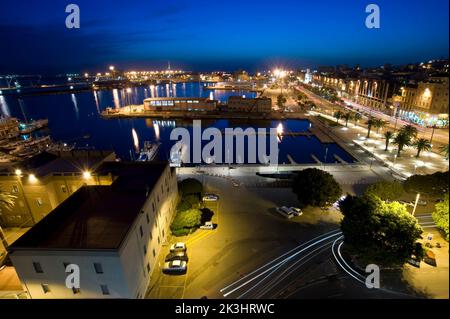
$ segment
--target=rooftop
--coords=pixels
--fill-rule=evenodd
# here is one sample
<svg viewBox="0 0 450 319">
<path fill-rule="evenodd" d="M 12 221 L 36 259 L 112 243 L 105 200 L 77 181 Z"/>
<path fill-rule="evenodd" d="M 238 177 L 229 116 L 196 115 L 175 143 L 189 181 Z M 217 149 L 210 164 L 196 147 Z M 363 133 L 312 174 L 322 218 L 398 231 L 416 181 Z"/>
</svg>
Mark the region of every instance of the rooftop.
<svg viewBox="0 0 450 319">
<path fill-rule="evenodd" d="M 15 169 L 20 169 L 25 172 L 29 172 L 42 177 L 54 173 L 80 173 L 86 170 L 93 170 L 98 166 L 108 157 L 114 153 L 111 151 L 107 152 L 103 151 L 93 151 L 76 150 L 68 152 L 43 152 L 11 167 L 5 168 L 6 172 L 14 173 Z"/>
<path fill-rule="evenodd" d="M 148 196 L 149 190 L 152 190 L 154 186 L 167 166 L 167 163 L 128 163 L 112 162 L 101 166 L 102 171 L 116 172 L 119 177 L 109 186 L 85 186 L 81 188 L 51 212 L 9 247 L 9 251 L 22 250 L 117 250 L 121 245 L 136 217 L 140 212 Z"/>
</svg>

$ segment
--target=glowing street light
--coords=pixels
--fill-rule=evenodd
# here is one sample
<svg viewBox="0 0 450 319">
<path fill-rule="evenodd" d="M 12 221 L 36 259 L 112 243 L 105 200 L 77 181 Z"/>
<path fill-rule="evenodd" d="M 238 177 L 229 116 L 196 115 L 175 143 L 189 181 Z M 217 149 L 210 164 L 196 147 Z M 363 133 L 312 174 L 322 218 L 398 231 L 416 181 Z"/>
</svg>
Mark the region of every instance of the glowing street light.
<svg viewBox="0 0 450 319">
<path fill-rule="evenodd" d="M 109 70 L 112 71 L 116 70 L 115 69 L 115 67 L 111 65 L 110 67 L 109 65 Z"/>
<path fill-rule="evenodd" d="M 15 172 L 16 175 L 20 177 L 21 175 L 22 177 L 22 170 L 18 169 L 16 169 Z"/>
<path fill-rule="evenodd" d="M 83 174 L 83 178 L 86 179 L 86 180 L 91 178 L 91 173 L 88 171 L 84 171 Z"/>
<path fill-rule="evenodd" d="M 28 179 L 30 183 L 36 183 L 38 181 L 35 175 L 34 174 L 30 174 Z"/>
<path fill-rule="evenodd" d="M 420 193 L 417 193 L 415 202 L 414 207 L 412 213 L 413 217 L 414 216 L 418 203 L 418 202 L 420 198 Z"/>
</svg>

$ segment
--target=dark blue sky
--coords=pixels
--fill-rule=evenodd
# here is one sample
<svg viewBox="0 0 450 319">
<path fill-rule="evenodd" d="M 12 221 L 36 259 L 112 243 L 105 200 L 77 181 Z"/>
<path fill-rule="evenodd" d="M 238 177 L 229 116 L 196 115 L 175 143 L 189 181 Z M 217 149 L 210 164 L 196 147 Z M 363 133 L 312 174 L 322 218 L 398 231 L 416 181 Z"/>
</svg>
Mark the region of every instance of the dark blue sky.
<svg viewBox="0 0 450 319">
<path fill-rule="evenodd" d="M 378 65 L 387 62 L 398 64 L 448 56 L 449 21 L 448 16 L 448 0 L 314 0 L 228 0 L 224 1 L 208 0 L 187 1 L 183 0 L 108 0 L 73 0 L 69 1 L 57 0 L 23 1 L 2 1 L 0 13 L 0 74 L 8 72 L 23 73 L 83 72 L 87 70 L 100 71 L 112 64 L 128 69 L 141 69 L 153 67 L 166 67 L 168 59 L 176 67 L 192 70 L 230 69 L 243 68 L 251 70 L 277 65 L 298 67 L 331 64 L 345 64 Z M 65 6 L 70 3 L 78 3 L 81 13 L 81 29 L 65 29 Z M 366 16 L 365 5 L 375 3 L 381 7 L 381 29 L 367 29 L 364 24 Z"/>
</svg>

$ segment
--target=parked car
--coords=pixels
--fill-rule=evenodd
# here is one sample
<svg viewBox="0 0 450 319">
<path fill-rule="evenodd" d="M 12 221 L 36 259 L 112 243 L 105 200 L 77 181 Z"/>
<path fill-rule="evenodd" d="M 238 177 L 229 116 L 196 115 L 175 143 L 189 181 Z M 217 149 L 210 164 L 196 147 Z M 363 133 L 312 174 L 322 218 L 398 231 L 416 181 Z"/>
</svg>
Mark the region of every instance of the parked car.
<svg viewBox="0 0 450 319">
<path fill-rule="evenodd" d="M 165 258 L 165 262 L 169 262 L 172 261 L 179 260 L 187 262 L 188 261 L 188 257 L 186 253 L 187 252 L 181 251 L 177 251 L 179 252 L 172 252 L 168 254 Z"/>
<path fill-rule="evenodd" d="M 170 252 L 177 252 L 181 251 L 185 252 L 187 250 L 186 245 L 185 243 L 179 242 L 178 243 L 172 244 L 170 248 Z"/>
<path fill-rule="evenodd" d="M 176 260 L 168 262 L 167 261 L 164 265 L 163 269 L 162 269 L 164 273 L 185 273 L 187 269 L 187 265 L 186 261 Z"/>
<path fill-rule="evenodd" d="M 215 227 L 215 225 L 211 222 L 205 222 L 205 224 L 199 227 L 200 229 L 209 230 L 213 230 Z"/>
<path fill-rule="evenodd" d="M 285 206 L 281 206 L 283 207 L 277 207 L 276 210 L 278 213 L 287 218 L 293 218 L 294 216 L 291 211 L 290 209 Z"/>
<path fill-rule="evenodd" d="M 205 194 L 203 197 L 203 201 L 217 201 L 219 198 L 219 196 L 214 194 Z"/>
<path fill-rule="evenodd" d="M 293 207 L 288 208 L 290 209 L 291 213 L 295 216 L 301 216 L 303 213 L 301 209 L 299 208 Z"/>
<path fill-rule="evenodd" d="M 418 205 L 422 206 L 426 206 L 428 204 L 427 201 L 423 200 L 419 200 L 418 203 Z"/>
</svg>

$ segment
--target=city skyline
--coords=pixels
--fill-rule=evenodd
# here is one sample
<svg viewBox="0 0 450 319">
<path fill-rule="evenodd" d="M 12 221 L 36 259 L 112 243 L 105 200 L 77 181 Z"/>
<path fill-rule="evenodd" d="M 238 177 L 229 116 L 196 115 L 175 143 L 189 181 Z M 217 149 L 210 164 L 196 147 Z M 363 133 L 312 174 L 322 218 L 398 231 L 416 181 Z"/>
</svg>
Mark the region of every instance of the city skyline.
<svg viewBox="0 0 450 319">
<path fill-rule="evenodd" d="M 338 2 L 328 1 L 319 4 L 294 1 L 281 1 L 275 6 L 268 1 L 258 2 L 257 6 L 251 1 L 243 3 L 229 2 L 225 5 L 216 3 L 198 2 L 194 5 L 184 1 L 153 2 L 147 3 L 127 2 L 127 10 L 117 10 L 123 3 L 114 4 L 78 2 L 80 10 L 80 29 L 66 29 L 65 24 L 66 16 L 65 3 L 55 4 L 49 1 L 38 3 L 7 4 L 0 14 L 2 21 L 0 30 L 4 43 L 9 43 L 9 49 L 0 51 L 0 70 L 4 73 L 43 73 L 47 74 L 77 72 L 92 69 L 100 69 L 109 64 L 119 65 L 126 69 L 144 69 L 164 65 L 170 60 L 177 68 L 199 71 L 246 69 L 250 71 L 270 68 L 274 65 L 296 68 L 343 64 L 372 67 L 389 63 L 398 65 L 448 57 L 448 1 L 433 0 L 428 2 L 418 1 L 379 1 L 381 29 L 367 29 L 365 25 L 367 3 L 363 1 L 342 4 Z"/>
</svg>

